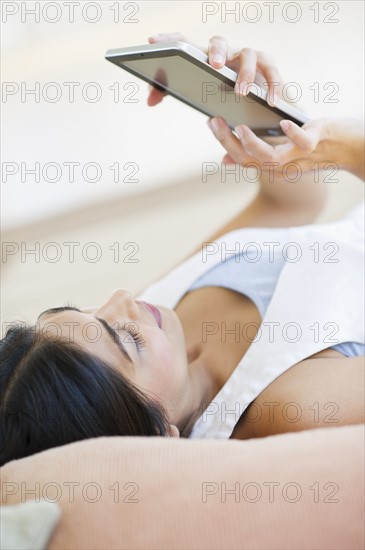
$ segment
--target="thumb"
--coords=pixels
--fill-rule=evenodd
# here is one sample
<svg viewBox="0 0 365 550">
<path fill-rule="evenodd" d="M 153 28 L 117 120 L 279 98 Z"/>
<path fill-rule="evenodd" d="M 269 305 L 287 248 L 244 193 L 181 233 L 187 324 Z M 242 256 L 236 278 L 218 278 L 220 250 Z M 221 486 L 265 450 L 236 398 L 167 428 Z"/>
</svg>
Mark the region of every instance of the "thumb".
<svg viewBox="0 0 365 550">
<path fill-rule="evenodd" d="M 176 425 L 170 424 L 169 435 L 169 437 L 180 437 L 180 433 Z"/>
<path fill-rule="evenodd" d="M 236 162 L 229 154 L 225 154 L 222 160 L 222 163 L 229 164 L 235 164 Z"/>
<path fill-rule="evenodd" d="M 304 152 L 308 154 L 315 150 L 319 142 L 325 138 L 327 131 L 326 119 L 316 119 L 305 123 L 301 128 L 293 122 L 288 120 L 284 120 L 280 121 L 280 126 L 289 139 Z"/>
</svg>

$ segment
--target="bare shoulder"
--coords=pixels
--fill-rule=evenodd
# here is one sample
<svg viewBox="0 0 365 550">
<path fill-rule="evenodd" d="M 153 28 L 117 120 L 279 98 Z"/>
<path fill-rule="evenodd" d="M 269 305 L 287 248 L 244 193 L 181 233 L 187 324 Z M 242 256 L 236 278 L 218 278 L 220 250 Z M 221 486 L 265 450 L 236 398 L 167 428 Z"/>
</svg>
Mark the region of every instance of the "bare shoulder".
<svg viewBox="0 0 365 550">
<path fill-rule="evenodd" d="M 248 439 L 254 437 L 263 437 L 280 433 L 290 432 L 316 428 L 331 427 L 352 424 L 364 423 L 365 393 L 365 356 L 349 357 L 330 357 L 323 356 L 315 358 L 309 358 L 298 363 L 274 380 L 250 405 L 243 414 L 231 437 L 238 439 Z"/>
</svg>

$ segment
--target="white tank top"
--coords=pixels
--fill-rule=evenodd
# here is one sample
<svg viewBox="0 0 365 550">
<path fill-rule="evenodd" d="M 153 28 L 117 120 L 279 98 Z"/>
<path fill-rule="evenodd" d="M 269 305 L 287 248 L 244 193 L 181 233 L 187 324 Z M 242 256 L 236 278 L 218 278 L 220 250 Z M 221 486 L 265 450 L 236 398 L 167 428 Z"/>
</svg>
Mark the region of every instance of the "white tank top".
<svg viewBox="0 0 365 550">
<path fill-rule="evenodd" d="M 250 242 L 259 247 L 272 247 L 279 253 L 291 243 L 295 243 L 292 248 L 300 251 L 300 258 L 295 262 L 287 262 L 280 274 L 275 290 L 256 337 L 223 387 L 194 424 L 190 438 L 207 438 L 228 439 L 240 417 L 249 404 L 275 379 L 296 363 L 322 350 L 343 342 L 365 342 L 364 331 L 364 206 L 365 201 L 355 207 L 342 219 L 331 223 L 279 228 L 244 228 L 230 231 L 174 268 L 142 291 L 136 298 L 158 305 L 174 308 L 196 279 L 232 253 L 237 253 L 238 247 L 247 247 Z"/>
</svg>

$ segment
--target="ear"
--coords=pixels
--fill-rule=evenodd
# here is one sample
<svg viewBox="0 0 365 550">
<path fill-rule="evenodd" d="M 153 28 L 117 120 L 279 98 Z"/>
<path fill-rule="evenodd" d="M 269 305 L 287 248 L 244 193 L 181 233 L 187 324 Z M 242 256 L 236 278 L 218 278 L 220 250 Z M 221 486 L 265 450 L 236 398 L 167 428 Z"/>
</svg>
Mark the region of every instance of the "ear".
<svg viewBox="0 0 365 550">
<path fill-rule="evenodd" d="M 170 424 L 170 437 L 180 437 L 180 433 L 176 425 Z"/>
</svg>

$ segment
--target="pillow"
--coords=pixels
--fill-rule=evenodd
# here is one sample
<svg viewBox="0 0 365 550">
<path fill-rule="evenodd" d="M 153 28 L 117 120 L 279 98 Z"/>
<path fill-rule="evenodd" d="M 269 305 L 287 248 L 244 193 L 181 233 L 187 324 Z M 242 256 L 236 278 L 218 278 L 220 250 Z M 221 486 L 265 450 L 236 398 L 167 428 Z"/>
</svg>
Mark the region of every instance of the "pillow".
<svg viewBox="0 0 365 550">
<path fill-rule="evenodd" d="M 60 517 L 60 509 L 58 504 L 45 501 L 43 499 L 38 502 L 32 500 L 22 503 L 14 505 L 0 507 L 0 548 L 3 550 L 43 550 L 46 546 L 48 540 L 52 532 Z"/>
<path fill-rule="evenodd" d="M 61 518 L 49 541 L 48 549 L 208 549 L 361 549 L 364 543 L 364 424 L 338 427 L 322 428 L 241 441 L 235 440 L 199 440 L 153 437 L 98 437 L 47 450 L 29 457 L 12 461 L 1 468 L 1 503 L 6 506 L 38 497 L 58 503 L 61 509 Z"/>
</svg>

